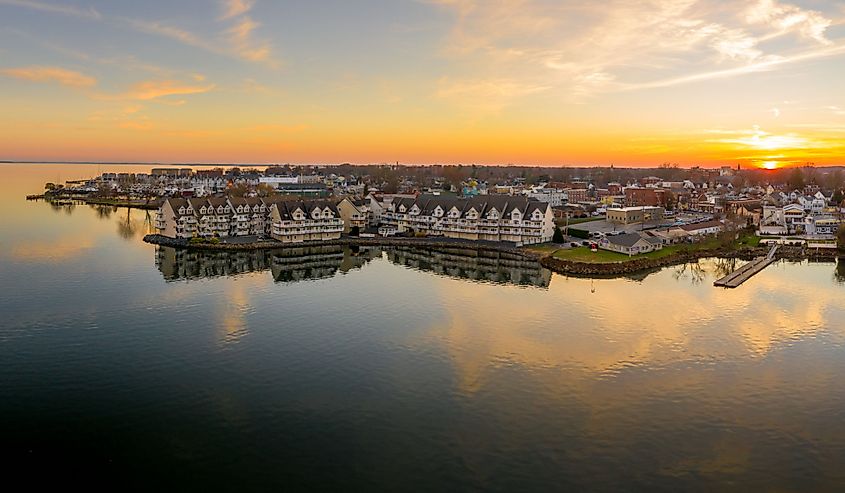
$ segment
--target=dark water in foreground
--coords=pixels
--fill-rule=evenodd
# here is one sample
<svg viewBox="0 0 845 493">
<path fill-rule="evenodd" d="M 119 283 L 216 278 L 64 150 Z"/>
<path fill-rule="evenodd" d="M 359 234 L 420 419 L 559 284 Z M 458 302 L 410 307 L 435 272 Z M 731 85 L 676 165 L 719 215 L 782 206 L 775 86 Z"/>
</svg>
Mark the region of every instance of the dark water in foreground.
<svg viewBox="0 0 845 493">
<path fill-rule="evenodd" d="M 42 182 L 75 177 L 65 166 L 0 166 L 0 327 L 0 434 L 5 476 L 114 482 L 121 487 L 182 489 L 507 490 L 842 490 L 845 479 L 845 270 L 829 263 L 776 264 L 734 291 L 712 288 L 712 281 L 731 266 L 716 260 L 662 270 L 639 279 L 595 280 L 565 278 L 526 262 L 454 252 L 331 249 L 196 255 L 142 244 L 150 220 L 144 211 L 89 207 L 57 208 L 23 201 L 23 194 L 37 192 Z"/>
</svg>

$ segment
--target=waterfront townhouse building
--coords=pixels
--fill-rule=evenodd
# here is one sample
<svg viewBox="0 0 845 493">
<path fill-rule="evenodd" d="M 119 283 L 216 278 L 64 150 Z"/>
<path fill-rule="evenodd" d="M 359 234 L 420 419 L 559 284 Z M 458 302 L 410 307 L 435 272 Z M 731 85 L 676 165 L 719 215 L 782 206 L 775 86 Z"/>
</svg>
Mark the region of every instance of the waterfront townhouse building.
<svg viewBox="0 0 845 493">
<path fill-rule="evenodd" d="M 229 197 L 228 204 L 232 212 L 232 217 L 230 233 L 233 236 L 244 236 L 249 235 L 258 236 L 262 236 L 267 233 L 267 229 L 269 214 L 269 208 L 261 198 L 255 197 Z"/>
<path fill-rule="evenodd" d="M 782 214 L 784 225 L 790 234 L 802 233 L 804 229 L 806 212 L 801 204 L 789 204 L 783 207 Z"/>
<path fill-rule="evenodd" d="M 357 200 L 346 197 L 337 204 L 337 208 L 340 216 L 343 221 L 343 234 L 349 234 L 355 228 L 359 233 L 369 226 L 369 209 L 365 200 Z"/>
<path fill-rule="evenodd" d="M 225 237 L 230 236 L 231 232 L 232 218 L 233 216 L 231 208 L 226 197 L 211 197 L 207 199 L 207 210 L 213 217 L 213 232 L 212 236 Z"/>
<path fill-rule="evenodd" d="M 198 222 L 192 206 L 185 198 L 169 197 L 163 203 L 156 214 L 155 225 L 159 234 L 173 238 L 190 238 L 198 235 Z"/>
<path fill-rule="evenodd" d="M 411 232 L 469 240 L 504 241 L 511 242 L 521 245 L 551 241 L 554 231 L 554 218 L 551 206 L 547 203 L 531 200 L 526 197 L 488 195 L 463 199 L 430 195 L 422 195 L 418 197 L 394 200 L 382 214 L 382 221 L 385 225 L 395 227 L 398 232 Z"/>
<path fill-rule="evenodd" d="M 275 239 L 284 243 L 299 243 L 309 241 L 326 241 L 340 238 L 343 228 L 343 221 L 340 216 L 336 205 L 329 201 L 318 201 L 279 201 L 272 204 L 270 213 L 271 227 L 270 235 Z"/>
<path fill-rule="evenodd" d="M 837 232 L 842 221 L 832 216 L 807 216 L 805 219 L 804 230 L 805 234 L 813 236 L 833 237 Z"/>
</svg>

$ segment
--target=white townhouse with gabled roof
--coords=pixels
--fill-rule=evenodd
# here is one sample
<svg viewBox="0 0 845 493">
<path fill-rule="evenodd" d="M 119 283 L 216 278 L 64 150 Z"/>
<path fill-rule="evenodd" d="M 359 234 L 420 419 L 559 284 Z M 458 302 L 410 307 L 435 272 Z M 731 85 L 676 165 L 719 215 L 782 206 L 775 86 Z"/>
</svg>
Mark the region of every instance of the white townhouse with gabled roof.
<svg viewBox="0 0 845 493">
<path fill-rule="evenodd" d="M 343 230 L 343 221 L 340 216 L 336 205 L 329 201 L 316 200 L 312 201 L 279 201 L 272 204 L 270 212 L 271 228 L 270 236 L 284 243 L 299 243 L 309 241 L 321 241 L 339 239 Z"/>
<path fill-rule="evenodd" d="M 550 204 L 518 196 L 502 196 L 490 195 L 467 198 L 456 198 L 431 195 L 420 195 L 419 197 L 394 200 L 382 214 L 382 223 L 396 227 L 399 232 L 412 231 L 430 235 L 471 240 L 502 241 L 512 242 L 521 245 L 540 243 L 551 241 L 554 231 L 554 216 Z"/>
<path fill-rule="evenodd" d="M 190 238 L 198 235 L 198 221 L 192 206 L 187 199 L 176 197 L 168 197 L 159 209 L 156 218 L 156 228 L 161 235 L 173 238 Z"/>
</svg>

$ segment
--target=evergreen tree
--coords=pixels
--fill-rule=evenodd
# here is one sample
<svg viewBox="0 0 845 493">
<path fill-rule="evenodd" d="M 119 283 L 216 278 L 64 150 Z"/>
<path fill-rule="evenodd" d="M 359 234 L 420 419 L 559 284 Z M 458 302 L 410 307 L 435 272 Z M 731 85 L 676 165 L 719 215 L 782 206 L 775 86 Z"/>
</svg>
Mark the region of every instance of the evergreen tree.
<svg viewBox="0 0 845 493">
<path fill-rule="evenodd" d="M 564 241 L 564 237 L 562 232 L 559 227 L 555 227 L 555 229 L 552 240 L 555 243 L 563 243 Z"/>
</svg>

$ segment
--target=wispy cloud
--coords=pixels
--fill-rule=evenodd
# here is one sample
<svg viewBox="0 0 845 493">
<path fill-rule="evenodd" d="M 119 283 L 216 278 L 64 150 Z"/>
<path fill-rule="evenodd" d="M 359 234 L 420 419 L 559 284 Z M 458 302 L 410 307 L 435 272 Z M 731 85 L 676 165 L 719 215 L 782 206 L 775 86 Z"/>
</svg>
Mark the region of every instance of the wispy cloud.
<svg viewBox="0 0 845 493">
<path fill-rule="evenodd" d="M 253 38 L 252 32 L 260 25 L 247 16 L 244 16 L 238 20 L 236 24 L 229 28 L 226 32 L 231 45 L 232 51 L 244 59 L 257 62 L 266 61 L 270 58 L 271 53 L 271 49 L 268 42 L 256 42 Z"/>
<path fill-rule="evenodd" d="M 261 25 L 247 15 L 255 5 L 255 0 L 224 0 L 220 2 L 221 15 L 215 19 L 223 24 L 216 35 L 201 35 L 176 25 L 171 22 L 113 15 L 104 15 L 92 8 L 81 8 L 73 6 L 25 0 L 0 0 L 0 5 L 5 5 L 30 9 L 50 13 L 91 19 L 148 34 L 167 38 L 183 44 L 223 56 L 233 57 L 252 62 L 259 62 L 278 67 L 278 61 L 273 58 L 271 44 L 268 40 L 256 39 L 255 32 Z"/>
<path fill-rule="evenodd" d="M 70 5 L 65 5 L 41 2 L 30 0 L 0 0 L 0 5 L 5 5 L 26 8 L 39 11 L 98 20 L 102 19 L 102 15 L 92 7 L 87 8 L 80 8 Z"/>
<path fill-rule="evenodd" d="M 833 22 L 818 11 L 806 10 L 794 5 L 780 3 L 774 0 L 759 0 L 748 9 L 746 18 L 750 24 L 763 23 L 775 28 L 781 33 L 796 32 L 806 38 L 811 39 L 823 44 L 829 44 L 832 42 L 825 35 L 826 30 Z"/>
<path fill-rule="evenodd" d="M 497 112 L 516 98 L 549 90 L 550 86 L 526 84 L 516 80 L 504 79 L 497 79 L 493 80 L 483 79 L 470 80 L 466 79 L 455 80 L 445 77 L 439 80 L 436 96 L 440 98 L 453 100 L 466 107 L 487 112 Z"/>
<path fill-rule="evenodd" d="M 222 13 L 219 19 L 223 20 L 238 16 L 246 13 L 251 10 L 254 4 L 254 0 L 225 0 L 221 2 L 221 7 Z"/>
<path fill-rule="evenodd" d="M 35 82 L 55 82 L 69 87 L 82 88 L 94 86 L 97 82 L 95 78 L 86 75 L 79 72 L 58 67 L 44 66 L 30 66 L 26 67 L 10 68 L 0 70 L 0 74 L 9 77 Z"/>
<path fill-rule="evenodd" d="M 182 96 L 186 95 L 206 93 L 214 89 L 214 84 L 200 85 L 169 80 L 160 81 L 154 80 L 152 81 L 145 81 L 134 84 L 129 91 L 119 96 L 120 99 L 141 100 L 155 100 L 172 96 Z"/>
<path fill-rule="evenodd" d="M 638 2 L 611 0 L 599 4 L 579 2 L 550 2 L 541 0 L 427 0 L 432 4 L 454 13 L 454 25 L 443 45 L 443 56 L 456 61 L 449 80 L 466 77 L 468 83 L 484 78 L 494 83 L 505 78 L 520 86 L 547 86 L 564 101 L 581 102 L 596 94 L 667 87 L 720 78 L 737 77 L 817 58 L 837 56 L 843 53 L 844 42 L 827 37 L 827 29 L 833 22 L 820 12 L 773 0 L 740 0 L 730 5 L 703 0 L 645 0 Z M 790 34 L 796 35 L 774 44 L 768 41 Z M 437 94 L 443 90 L 438 81 Z"/>
</svg>

